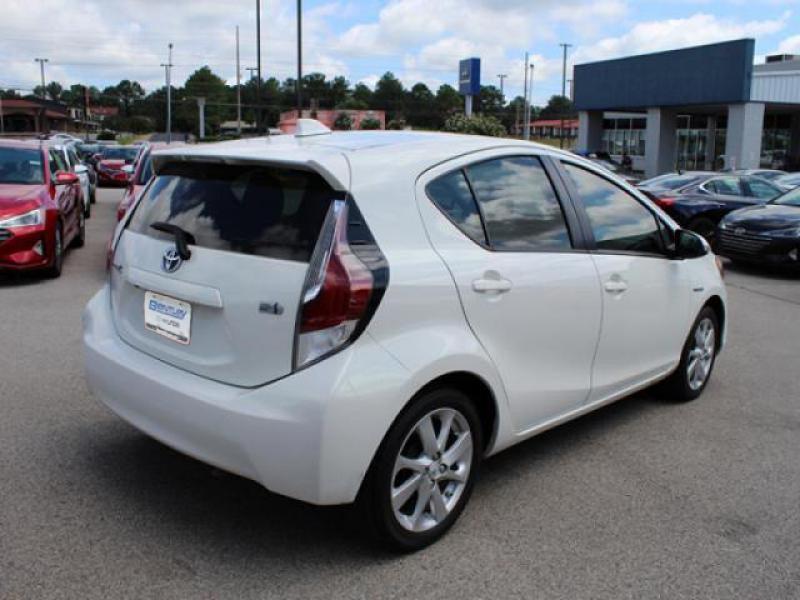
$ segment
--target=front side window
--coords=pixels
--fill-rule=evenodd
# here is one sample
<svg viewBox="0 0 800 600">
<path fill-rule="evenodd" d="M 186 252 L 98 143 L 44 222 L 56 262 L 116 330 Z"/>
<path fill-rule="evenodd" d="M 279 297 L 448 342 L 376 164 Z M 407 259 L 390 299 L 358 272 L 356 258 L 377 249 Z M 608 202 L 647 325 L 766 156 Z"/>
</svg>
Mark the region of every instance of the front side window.
<svg viewBox="0 0 800 600">
<path fill-rule="evenodd" d="M 599 250 L 663 254 L 662 234 L 654 215 L 635 198 L 608 180 L 580 167 L 567 163 L 563 163 L 564 168 L 575 187 L 589 219 L 596 245 Z"/>
</svg>

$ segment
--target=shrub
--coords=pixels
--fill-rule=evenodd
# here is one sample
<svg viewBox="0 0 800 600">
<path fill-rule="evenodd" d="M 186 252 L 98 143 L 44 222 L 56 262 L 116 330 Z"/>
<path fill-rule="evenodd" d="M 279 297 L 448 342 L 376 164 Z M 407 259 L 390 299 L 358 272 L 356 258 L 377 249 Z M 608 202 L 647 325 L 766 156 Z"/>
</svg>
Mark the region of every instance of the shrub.
<svg viewBox="0 0 800 600">
<path fill-rule="evenodd" d="M 468 117 L 463 114 L 457 114 L 448 118 L 445 122 L 443 130 L 449 132 L 500 137 L 504 136 L 508 133 L 502 123 L 495 117 L 483 115 L 475 115 Z"/>
<path fill-rule="evenodd" d="M 401 118 L 396 119 L 391 119 L 387 125 L 387 129 L 392 130 L 402 130 L 406 128 L 406 121 Z"/>
<path fill-rule="evenodd" d="M 116 139 L 116 135 L 113 131 L 104 130 L 97 135 L 97 140 L 104 141 L 113 141 Z"/>
<path fill-rule="evenodd" d="M 333 124 L 334 129 L 339 130 L 348 130 L 352 129 L 353 123 L 351 117 L 346 113 L 343 112 L 338 114 Z"/>
<path fill-rule="evenodd" d="M 361 120 L 360 129 L 365 130 L 375 130 L 380 129 L 380 121 L 377 119 L 372 117 L 368 117 Z"/>
</svg>

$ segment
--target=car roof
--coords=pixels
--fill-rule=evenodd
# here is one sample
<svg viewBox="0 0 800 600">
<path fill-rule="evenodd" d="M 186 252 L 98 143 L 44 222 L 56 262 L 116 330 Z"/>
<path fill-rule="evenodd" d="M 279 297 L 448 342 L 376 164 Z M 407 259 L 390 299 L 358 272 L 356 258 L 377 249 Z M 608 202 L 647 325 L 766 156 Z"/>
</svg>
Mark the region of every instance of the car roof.
<svg viewBox="0 0 800 600">
<path fill-rule="evenodd" d="M 398 177 L 403 169 L 409 174 L 417 175 L 435 165 L 465 154 L 496 148 L 536 149 L 545 154 L 555 154 L 581 160 L 573 154 L 544 145 L 513 139 L 434 132 L 402 131 L 358 131 L 354 132 L 335 132 L 301 136 L 286 135 L 251 138 L 211 144 L 202 144 L 154 150 L 153 154 L 156 171 L 172 157 L 187 160 L 215 159 L 253 161 L 300 166 L 304 165 L 320 172 L 335 187 L 346 188 L 351 171 L 367 172 L 388 169 Z"/>
<path fill-rule="evenodd" d="M 41 141 L 37 140 L 29 140 L 7 139 L 2 139 L 0 142 L 0 147 L 23 148 L 31 149 L 34 148 L 41 147 Z"/>
</svg>

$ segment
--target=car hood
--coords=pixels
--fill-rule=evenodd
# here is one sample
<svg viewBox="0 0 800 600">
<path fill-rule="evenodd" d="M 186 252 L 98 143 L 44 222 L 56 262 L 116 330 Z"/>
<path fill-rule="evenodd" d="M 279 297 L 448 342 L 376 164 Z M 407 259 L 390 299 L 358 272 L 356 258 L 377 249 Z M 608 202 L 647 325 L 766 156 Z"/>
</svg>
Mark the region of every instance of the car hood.
<svg viewBox="0 0 800 600">
<path fill-rule="evenodd" d="M 42 204 L 40 196 L 43 190 L 43 186 L 39 184 L 32 185 L 16 184 L 0 184 L 0 217 L 16 214 L 24 212 L 26 208 L 34 209 Z"/>
<path fill-rule="evenodd" d="M 742 227 L 750 231 L 775 231 L 800 226 L 800 207 L 784 205 L 768 204 L 741 209 L 731 213 L 723 220 L 728 227 Z"/>
</svg>

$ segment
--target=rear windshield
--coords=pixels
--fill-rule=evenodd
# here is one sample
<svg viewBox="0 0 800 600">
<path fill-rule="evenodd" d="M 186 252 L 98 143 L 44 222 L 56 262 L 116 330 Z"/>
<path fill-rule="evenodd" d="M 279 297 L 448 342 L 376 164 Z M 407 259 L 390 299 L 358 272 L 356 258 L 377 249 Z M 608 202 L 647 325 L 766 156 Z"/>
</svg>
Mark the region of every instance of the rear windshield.
<svg viewBox="0 0 800 600">
<path fill-rule="evenodd" d="M 127 162 L 132 162 L 137 156 L 139 149 L 136 147 L 107 147 L 102 150 L 102 159 L 123 160 Z"/>
<path fill-rule="evenodd" d="M 258 256 L 305 262 L 309 261 L 329 205 L 336 194 L 318 174 L 304 171 L 249 165 L 230 165 L 191 162 L 166 164 L 146 191 L 131 220 L 130 230 L 159 239 L 172 240 L 172 236 L 157 231 L 149 226 L 157 221 L 176 225 L 193 236 L 197 246 Z"/>
<path fill-rule="evenodd" d="M 35 149 L 0 147 L 0 184 L 40 184 L 44 182 L 44 175 L 41 150 Z"/>
</svg>

